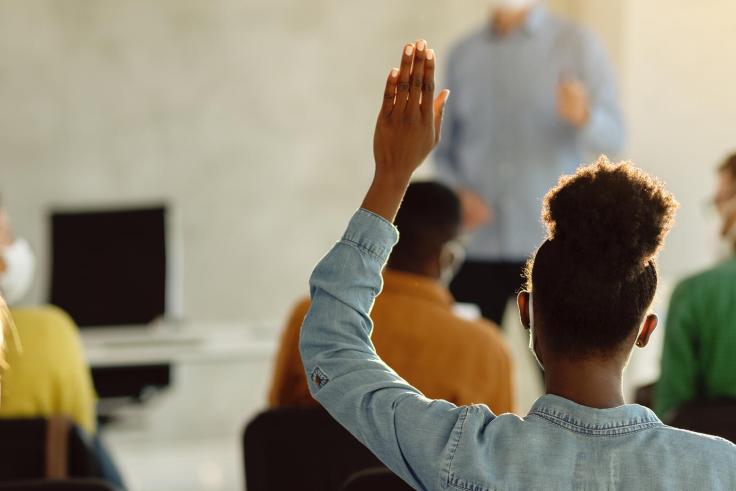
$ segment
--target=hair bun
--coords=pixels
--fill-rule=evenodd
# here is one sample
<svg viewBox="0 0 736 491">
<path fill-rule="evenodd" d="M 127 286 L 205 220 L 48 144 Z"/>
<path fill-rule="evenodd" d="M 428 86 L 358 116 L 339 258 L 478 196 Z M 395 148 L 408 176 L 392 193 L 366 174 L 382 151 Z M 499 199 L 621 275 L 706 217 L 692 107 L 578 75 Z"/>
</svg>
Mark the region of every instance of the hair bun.
<svg viewBox="0 0 736 491">
<path fill-rule="evenodd" d="M 627 162 L 615 164 L 602 155 L 596 163 L 580 169 L 573 175 L 562 177 L 557 185 L 545 196 L 542 218 L 547 227 L 549 240 L 573 252 L 576 261 L 591 265 L 599 265 L 602 270 L 613 268 L 633 271 L 645 266 L 657 253 L 662 246 L 665 235 L 672 227 L 677 203 L 672 195 L 654 178 Z"/>
</svg>

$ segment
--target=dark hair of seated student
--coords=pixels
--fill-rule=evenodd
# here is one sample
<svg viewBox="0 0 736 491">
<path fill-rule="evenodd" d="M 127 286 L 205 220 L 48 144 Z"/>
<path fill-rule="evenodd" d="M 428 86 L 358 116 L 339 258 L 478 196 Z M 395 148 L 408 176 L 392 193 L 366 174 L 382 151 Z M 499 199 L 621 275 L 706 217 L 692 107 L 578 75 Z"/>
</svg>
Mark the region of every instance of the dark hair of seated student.
<svg viewBox="0 0 736 491">
<path fill-rule="evenodd" d="M 677 204 L 673 196 L 657 180 L 629 164 L 613 164 L 602 158 L 594 165 L 579 169 L 574 175 L 565 177 L 545 196 L 542 217 L 548 232 L 547 238 L 527 264 L 528 293 L 519 294 L 519 305 L 523 323 L 531 329 L 533 349 L 541 365 L 545 368 L 548 391 L 588 406 L 604 408 L 624 404 L 621 392 L 621 375 L 634 345 L 644 347 L 657 323 L 656 315 L 647 314 L 657 289 L 658 275 L 655 259 L 673 222 Z M 533 302 L 533 315 L 529 315 L 529 297 Z M 579 377 L 582 369 L 587 377 Z"/>
<path fill-rule="evenodd" d="M 461 227 L 461 205 L 458 197 L 451 189 L 437 182 L 424 181 L 411 183 L 408 188 L 402 205 L 396 217 L 395 224 L 400 233 L 400 239 L 390 256 L 388 263 L 389 269 L 435 278 L 439 278 L 444 266 L 442 253 L 447 243 L 457 238 Z"/>
</svg>

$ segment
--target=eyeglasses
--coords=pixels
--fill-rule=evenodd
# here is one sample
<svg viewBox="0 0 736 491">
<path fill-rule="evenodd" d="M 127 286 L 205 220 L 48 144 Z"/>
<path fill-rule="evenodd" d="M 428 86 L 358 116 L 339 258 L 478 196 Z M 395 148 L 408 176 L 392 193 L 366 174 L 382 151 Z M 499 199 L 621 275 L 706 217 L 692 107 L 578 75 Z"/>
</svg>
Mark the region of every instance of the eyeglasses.
<svg viewBox="0 0 736 491">
<path fill-rule="evenodd" d="M 705 201 L 702 205 L 703 211 L 706 217 L 711 218 L 717 216 L 719 213 L 719 208 L 728 202 L 736 199 L 736 191 L 725 196 L 716 196 Z"/>
</svg>

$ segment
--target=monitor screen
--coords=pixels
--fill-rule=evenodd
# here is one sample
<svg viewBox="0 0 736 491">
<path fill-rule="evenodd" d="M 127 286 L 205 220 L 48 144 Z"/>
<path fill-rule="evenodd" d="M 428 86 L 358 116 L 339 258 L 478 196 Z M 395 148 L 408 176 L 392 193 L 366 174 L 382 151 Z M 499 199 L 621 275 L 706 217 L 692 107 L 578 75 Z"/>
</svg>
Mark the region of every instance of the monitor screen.
<svg viewBox="0 0 736 491">
<path fill-rule="evenodd" d="M 68 312 L 80 327 L 135 325 L 147 324 L 163 316 L 166 310 L 166 208 L 162 206 L 153 208 L 74 212 L 54 212 L 51 216 L 51 287 L 50 302 Z"/>
</svg>

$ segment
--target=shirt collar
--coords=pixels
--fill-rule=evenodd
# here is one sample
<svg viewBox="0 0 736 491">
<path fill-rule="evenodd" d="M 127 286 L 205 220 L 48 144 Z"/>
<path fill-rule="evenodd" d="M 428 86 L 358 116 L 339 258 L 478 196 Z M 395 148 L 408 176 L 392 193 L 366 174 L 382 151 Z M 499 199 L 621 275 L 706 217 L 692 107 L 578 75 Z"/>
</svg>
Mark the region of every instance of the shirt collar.
<svg viewBox="0 0 736 491">
<path fill-rule="evenodd" d="M 548 14 L 544 5 L 540 2 L 533 6 L 519 29 L 519 30 L 531 36 L 537 33 L 543 26 Z M 500 39 L 495 34 L 492 20 L 488 27 L 490 38 L 492 40 Z"/>
<path fill-rule="evenodd" d="M 643 406 L 633 404 L 629 404 L 607 409 L 597 409 L 581 405 L 567 399 L 552 394 L 548 394 L 539 398 L 535 403 L 529 413 L 551 419 L 565 426 L 571 426 L 584 429 L 591 432 L 604 432 L 615 430 L 621 432 L 629 430 L 634 431 L 647 427 L 662 425 L 662 423 L 653 411 Z"/>
<path fill-rule="evenodd" d="M 454 300 L 450 292 L 440 283 L 436 280 L 423 276 L 394 270 L 387 268 L 383 271 L 384 286 L 383 291 L 395 294 L 402 294 L 421 298 L 434 304 L 438 304 L 449 309 L 453 306 Z"/>
<path fill-rule="evenodd" d="M 547 12 L 543 4 L 540 2 L 531 9 L 521 29 L 530 34 L 536 34 L 543 26 L 547 16 Z"/>
</svg>

